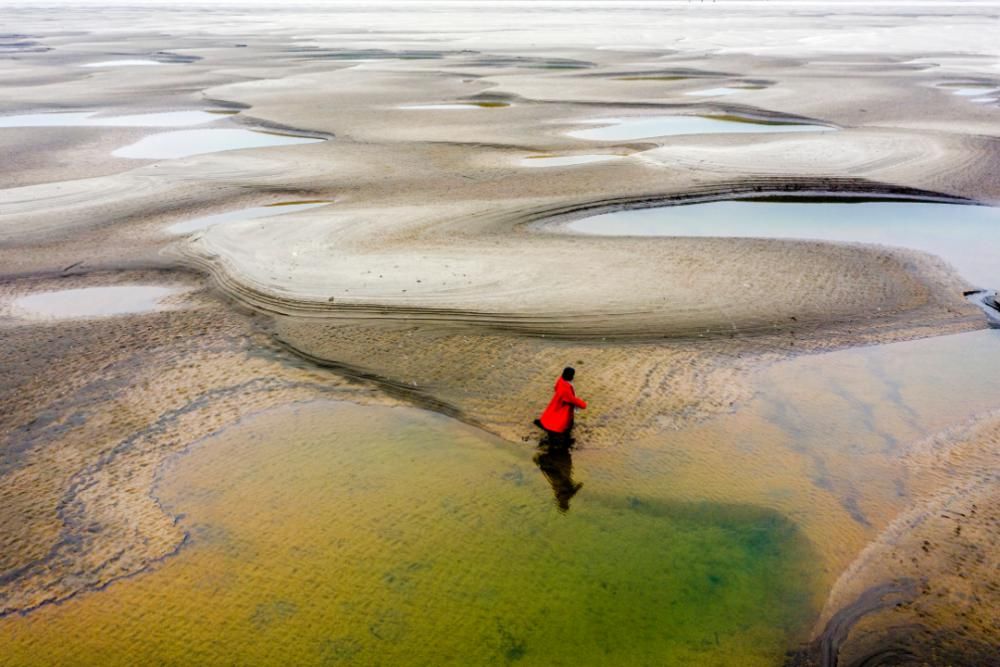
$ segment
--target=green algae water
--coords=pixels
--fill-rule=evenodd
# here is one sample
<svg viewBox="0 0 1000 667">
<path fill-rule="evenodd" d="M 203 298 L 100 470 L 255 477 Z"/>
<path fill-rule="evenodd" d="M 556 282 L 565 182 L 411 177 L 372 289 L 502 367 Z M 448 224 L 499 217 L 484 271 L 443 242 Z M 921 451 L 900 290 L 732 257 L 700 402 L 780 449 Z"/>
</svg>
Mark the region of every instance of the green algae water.
<svg viewBox="0 0 1000 667">
<path fill-rule="evenodd" d="M 797 527 L 778 513 L 752 506 L 673 502 L 655 496 L 608 495 L 600 483 L 588 494 L 586 471 L 577 473 L 585 485 L 564 513 L 556 505 L 548 478 L 535 465 L 529 445 L 514 446 L 443 417 L 412 409 L 372 407 L 325 401 L 281 408 L 258 414 L 200 444 L 164 467 L 155 494 L 189 535 L 179 552 L 147 572 L 21 617 L 0 618 L 1 664 L 137 664 L 578 665 L 773 665 L 805 635 L 816 614 L 816 559 Z"/>
</svg>

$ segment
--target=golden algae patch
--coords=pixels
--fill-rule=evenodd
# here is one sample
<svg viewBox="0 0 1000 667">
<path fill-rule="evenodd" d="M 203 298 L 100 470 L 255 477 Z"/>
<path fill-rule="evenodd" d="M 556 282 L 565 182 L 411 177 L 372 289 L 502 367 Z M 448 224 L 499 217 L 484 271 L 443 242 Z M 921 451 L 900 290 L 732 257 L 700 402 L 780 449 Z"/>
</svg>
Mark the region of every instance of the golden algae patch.
<svg viewBox="0 0 1000 667">
<path fill-rule="evenodd" d="M 990 330 L 807 356 L 771 366 L 754 378 L 755 398 L 735 412 L 673 434 L 649 438 L 632 446 L 627 467 L 634 469 L 632 483 L 637 489 L 656 484 L 669 470 L 672 497 L 717 499 L 768 506 L 794 519 L 822 555 L 829 585 L 871 539 L 901 512 L 949 481 L 947 468 L 914 459 L 921 440 L 995 406 L 1000 395 L 1000 336 Z M 657 447 L 665 453 L 654 458 L 648 451 Z"/>
<path fill-rule="evenodd" d="M 531 447 L 510 445 L 444 418 L 410 409 L 365 407 L 322 401 L 267 411 L 202 443 L 165 469 L 155 493 L 190 537 L 182 551 L 147 573 L 28 615 L 0 620 L 0 637 L 11 665 L 73 661 L 79 664 L 326 664 L 634 664 L 638 663 L 773 665 L 815 617 L 814 557 L 795 525 L 775 512 L 750 506 L 668 501 L 651 494 L 606 493 L 600 480 L 573 499 L 569 513 L 556 510 L 547 481 L 533 465 Z"/>
</svg>

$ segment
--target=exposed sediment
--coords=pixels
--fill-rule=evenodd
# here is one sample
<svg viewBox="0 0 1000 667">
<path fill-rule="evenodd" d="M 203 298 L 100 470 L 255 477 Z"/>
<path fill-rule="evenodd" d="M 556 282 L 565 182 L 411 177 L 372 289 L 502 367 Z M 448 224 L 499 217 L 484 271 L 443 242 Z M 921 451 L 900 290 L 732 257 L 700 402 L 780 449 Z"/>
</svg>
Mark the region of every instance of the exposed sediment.
<svg viewBox="0 0 1000 667">
<path fill-rule="evenodd" d="M 143 571 L 179 548 L 185 536 L 149 493 L 155 472 L 165 458 L 244 416 L 264 408 L 335 392 L 353 400 L 387 402 L 370 383 L 346 382 L 323 370 L 291 362 L 256 329 L 252 318 L 229 311 L 215 298 L 202 292 L 183 296 L 182 309 L 118 318 L 72 321 L 0 323 L 0 359 L 5 370 L 0 387 L 3 456 L 0 461 L 4 503 L 0 503 L 0 616 L 29 610 Z M 38 290 L 151 280 L 168 285 L 195 287 L 198 282 L 175 272 L 124 273 L 113 275 L 19 281 L 16 288 Z M 11 293 L 9 282 L 2 291 L 6 299 Z"/>
<path fill-rule="evenodd" d="M 800 652 L 791 664 L 842 667 L 872 664 L 943 664 L 972 667 L 991 663 L 997 655 L 1000 624 L 1000 579 L 998 573 L 1000 478 L 994 459 L 1000 442 L 1000 414 L 982 416 L 918 444 L 905 462 L 914 480 L 925 486 L 929 495 L 891 523 L 860 555 L 835 584 L 820 621 L 823 625 L 813 646 Z"/>
<path fill-rule="evenodd" d="M 530 422 L 561 365 L 574 363 L 593 408 L 578 424 L 584 455 L 619 460 L 642 444 L 739 411 L 754 395 L 761 367 L 802 354 L 968 331 L 984 327 L 982 313 L 961 296 L 968 285 L 935 257 L 894 248 L 769 240 L 580 238 L 546 226 L 585 212 L 695 198 L 756 194 L 847 192 L 948 201 L 1000 202 L 995 108 L 970 104 L 934 86 L 944 79 L 967 80 L 995 62 L 955 53 L 992 49 L 977 13 L 965 38 L 922 24 L 856 46 L 841 30 L 797 42 L 742 15 L 733 19 L 764 51 L 717 44 L 717 19 L 685 26 L 685 41 L 638 50 L 606 48 L 606 29 L 574 35 L 575 45 L 535 45 L 532 31 L 484 34 L 471 51 L 442 25 L 430 49 L 356 25 L 350 13 L 334 38 L 307 22 L 298 27 L 314 44 L 289 44 L 289 34 L 207 13 L 226 35 L 162 26 L 147 32 L 52 33 L 43 17 L 21 8 L 15 57 L 0 62 L 1 113 L 104 109 L 122 113 L 218 107 L 241 112 L 229 121 L 331 139 L 314 145 L 212 154 L 141 165 L 109 155 L 147 130 L 67 127 L 35 133 L 0 129 L 0 197 L 0 616 L 23 613 L 143 571 L 176 551 L 186 538 L 149 492 L 163 460 L 253 411 L 328 394 L 360 401 L 417 403 L 517 441 L 535 437 Z M 889 512 L 864 514 L 867 488 L 854 499 L 809 478 L 809 455 L 790 450 L 781 490 L 830 514 L 800 515 L 830 581 L 859 553 L 832 593 L 799 664 L 846 665 L 915 661 L 981 665 L 996 642 L 995 516 L 996 457 L 995 420 L 942 435 L 904 464 L 914 482 L 903 514 L 889 526 Z M 15 297 L 43 290 L 139 280 L 189 287 L 177 310 L 107 320 L 25 323 L 6 308 Z M 735 112 L 773 119 L 810 119 L 839 129 L 818 134 L 706 135 L 591 143 L 565 134 L 600 118 Z M 215 228 L 177 242 L 164 228 L 195 216 L 294 199 L 336 199 L 330 208 Z M 537 171 L 517 167 L 526 155 L 596 152 L 624 155 L 619 161 Z M 109 51 L 170 63 L 153 68 L 84 68 Z M 749 79 L 767 84 L 724 100 L 691 98 L 686 93 Z M 725 488 L 730 502 L 780 502 L 765 495 Z M 733 443 L 711 448 L 694 439 L 691 448 L 750 456 Z M 486 103 L 440 113 L 408 105 Z M 811 16 L 795 17 L 801 36 L 822 27 Z M 649 25 L 639 19 L 615 39 L 644 35 Z"/>
</svg>

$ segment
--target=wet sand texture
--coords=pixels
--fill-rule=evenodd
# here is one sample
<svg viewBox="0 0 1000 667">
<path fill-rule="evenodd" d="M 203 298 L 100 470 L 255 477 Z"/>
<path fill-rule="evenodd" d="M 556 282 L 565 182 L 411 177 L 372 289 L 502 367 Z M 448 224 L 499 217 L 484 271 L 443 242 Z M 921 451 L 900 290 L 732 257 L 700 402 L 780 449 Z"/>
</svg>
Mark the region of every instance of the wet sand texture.
<svg viewBox="0 0 1000 667">
<path fill-rule="evenodd" d="M 872 7 L 736 5 L 597 5 L 577 9 L 541 4 L 527 11 L 502 5 L 453 7 L 446 11 L 316 8 L 73 10 L 54 26 L 50 10 L 25 6 L 0 8 L 0 116 L 72 112 L 107 118 L 176 112 L 226 112 L 191 128 L 138 126 L 0 127 L 0 537 L 0 644 L 14 646 L 0 664 L 37 664 L 65 628 L 85 663 L 112 652 L 132 634 L 92 631 L 151 592 L 190 601 L 189 590 L 157 584 L 202 543 L 183 506 L 224 516 L 247 488 L 267 486 L 253 471 L 213 506 L 213 479 L 203 479 L 206 497 L 170 496 L 169 460 L 198 443 L 238 452 L 241 421 L 259 418 L 272 446 L 294 404 L 324 399 L 428 408 L 487 432 L 495 450 L 531 471 L 533 482 L 503 491 L 536 509 L 538 522 L 620 511 L 638 526 L 662 509 L 672 526 L 740 535 L 764 525 L 796 558 L 773 561 L 794 584 L 766 630 L 735 637 L 688 634 L 676 645 L 640 640 L 632 646 L 690 661 L 724 656 L 741 664 L 858 665 L 882 662 L 983 665 L 996 653 L 996 415 L 1000 400 L 987 359 L 999 358 L 981 310 L 962 295 L 975 286 L 935 255 L 891 247 L 769 239 L 592 237 L 566 233 L 566 222 L 622 208 L 734 196 L 852 194 L 1000 203 L 998 109 L 987 93 L 999 78 L 995 14 L 985 6 Z M 587 484 L 561 516 L 531 461 L 535 412 L 564 364 L 577 365 L 581 392 L 595 406 L 579 419 L 575 472 Z M 16 304 L 44 292 L 140 284 L 178 290 L 148 312 L 96 319 L 32 320 Z M 601 140 L 571 136 L 610 121 L 680 115 L 822 125 L 834 131 L 680 135 Z M 289 134 L 310 142 L 141 159 L 120 154 L 162 133 L 187 130 Z M 482 660 L 545 660 L 529 629 L 490 625 Z M 318 200 L 334 203 L 278 216 L 215 224 L 176 235 L 169 228 L 244 209 Z M 307 655 L 363 663 L 379 642 L 344 634 Z M 387 607 L 344 617 L 385 636 L 403 637 L 398 613 Z M 293 616 L 277 597 L 249 613 L 274 629 Z M 605 161 L 528 169 L 526 157 L 621 156 Z M 184 645 L 165 630 L 145 645 L 154 661 Z M 209 556 L 233 568 L 268 567 L 238 549 Z M 395 533 L 392 517 L 369 515 L 389 531 L 356 552 L 362 559 Z M 724 517 L 677 510 L 707 503 L 733 510 Z M 731 600 L 755 601 L 761 578 Z M 711 538 L 706 551 L 741 545 Z M 255 643 L 246 658 L 274 657 Z M 242 531 L 246 520 L 231 516 L 221 523 Z"/>
</svg>

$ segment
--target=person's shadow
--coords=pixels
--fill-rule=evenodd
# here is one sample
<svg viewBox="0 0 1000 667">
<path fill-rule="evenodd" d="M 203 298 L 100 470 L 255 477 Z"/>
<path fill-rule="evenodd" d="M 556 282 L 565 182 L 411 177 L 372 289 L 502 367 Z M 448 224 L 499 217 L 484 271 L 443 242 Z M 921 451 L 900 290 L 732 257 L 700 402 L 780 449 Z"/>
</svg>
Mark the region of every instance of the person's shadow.
<svg viewBox="0 0 1000 667">
<path fill-rule="evenodd" d="M 571 498 L 581 489 L 583 483 L 574 483 L 572 476 L 572 457 L 568 447 L 546 446 L 543 442 L 533 459 L 551 486 L 554 494 L 557 506 L 561 512 L 568 512 Z"/>
</svg>

